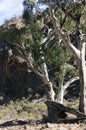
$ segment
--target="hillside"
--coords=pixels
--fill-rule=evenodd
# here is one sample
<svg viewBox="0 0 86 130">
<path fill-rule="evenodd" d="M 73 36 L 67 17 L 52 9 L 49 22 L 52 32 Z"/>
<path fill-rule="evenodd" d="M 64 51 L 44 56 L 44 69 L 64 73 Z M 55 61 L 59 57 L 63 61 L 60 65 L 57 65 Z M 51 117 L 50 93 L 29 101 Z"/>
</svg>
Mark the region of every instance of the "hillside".
<svg viewBox="0 0 86 130">
<path fill-rule="evenodd" d="M 19 29 L 25 26 L 24 21 L 22 17 L 22 16 L 18 17 L 17 18 L 15 17 L 7 21 L 5 21 L 5 23 L 1 26 L 4 28 L 10 29 L 13 28 L 18 28 Z"/>
</svg>

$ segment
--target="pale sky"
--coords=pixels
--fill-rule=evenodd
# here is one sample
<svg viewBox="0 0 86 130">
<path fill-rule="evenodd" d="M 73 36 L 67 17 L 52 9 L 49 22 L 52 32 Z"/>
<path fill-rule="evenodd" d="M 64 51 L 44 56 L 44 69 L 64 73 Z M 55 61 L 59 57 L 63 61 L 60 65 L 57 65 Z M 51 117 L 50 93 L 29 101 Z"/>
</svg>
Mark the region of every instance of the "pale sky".
<svg viewBox="0 0 86 130">
<path fill-rule="evenodd" d="M 0 0 L 0 24 L 1 26 L 4 22 L 6 20 L 10 19 L 10 18 L 18 16 L 22 14 L 23 8 L 22 2 L 25 0 Z"/>
</svg>

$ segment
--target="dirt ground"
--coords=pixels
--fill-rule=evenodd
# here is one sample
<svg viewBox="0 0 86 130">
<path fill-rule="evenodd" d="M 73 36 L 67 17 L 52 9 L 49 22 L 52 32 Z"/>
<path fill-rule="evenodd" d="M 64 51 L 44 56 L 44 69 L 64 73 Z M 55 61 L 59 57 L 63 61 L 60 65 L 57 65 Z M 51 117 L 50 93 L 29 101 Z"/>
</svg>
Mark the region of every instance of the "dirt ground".
<svg viewBox="0 0 86 130">
<path fill-rule="evenodd" d="M 0 128 L 0 130 L 86 130 L 86 125 L 84 124 L 80 124 L 82 123 L 78 124 L 74 123 L 76 124 L 55 124 L 57 123 L 53 124 L 47 123 L 46 124 L 42 124 L 36 125 L 37 124 L 33 125 L 28 125 L 16 126 L 4 127 Z"/>
</svg>

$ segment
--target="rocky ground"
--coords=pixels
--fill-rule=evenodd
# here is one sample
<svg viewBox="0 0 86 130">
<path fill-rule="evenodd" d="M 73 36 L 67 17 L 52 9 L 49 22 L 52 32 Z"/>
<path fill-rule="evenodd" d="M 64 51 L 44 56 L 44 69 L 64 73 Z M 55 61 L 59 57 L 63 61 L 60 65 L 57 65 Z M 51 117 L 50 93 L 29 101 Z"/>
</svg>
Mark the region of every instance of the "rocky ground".
<svg viewBox="0 0 86 130">
<path fill-rule="evenodd" d="M 46 124 L 33 125 L 29 125 L 17 126 L 12 126 L 8 127 L 0 128 L 0 130 L 86 130 L 86 126 L 85 128 L 84 124 L 50 124 L 48 123 Z"/>
<path fill-rule="evenodd" d="M 28 99 L 25 99 L 23 96 L 22 100 L 18 99 L 15 101 L 11 100 L 10 99 L 8 103 L 2 104 L 0 106 L 0 124 L 4 123 L 5 122 L 9 121 L 6 126 L 2 127 L 3 126 L 0 126 L 0 130 L 86 130 L 86 124 L 84 123 L 80 123 L 80 121 L 77 125 L 77 123 L 72 124 L 66 123 L 68 124 L 60 123 L 62 124 L 52 123 L 45 123 L 42 121 L 43 117 L 43 115 L 47 116 L 47 109 L 43 99 L 37 99 L 32 101 L 28 101 Z M 17 120 L 18 122 L 19 120 L 22 121 L 28 121 L 28 123 L 26 124 L 18 124 Z M 13 120 L 14 122 L 14 123 L 12 122 Z"/>
</svg>

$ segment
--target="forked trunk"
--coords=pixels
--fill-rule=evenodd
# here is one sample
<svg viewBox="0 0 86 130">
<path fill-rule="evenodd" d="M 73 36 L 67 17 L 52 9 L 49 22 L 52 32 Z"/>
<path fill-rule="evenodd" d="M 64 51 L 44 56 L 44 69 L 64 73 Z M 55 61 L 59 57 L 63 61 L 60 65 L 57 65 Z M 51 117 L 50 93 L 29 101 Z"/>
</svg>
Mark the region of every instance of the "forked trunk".
<svg viewBox="0 0 86 130">
<path fill-rule="evenodd" d="M 70 85 L 72 83 L 77 80 L 79 80 L 79 77 L 77 76 L 72 78 L 63 85 L 63 83 L 61 83 L 60 87 L 61 89 L 60 90 L 58 99 L 59 103 L 63 104 L 64 96 L 65 91 Z"/>
</svg>

